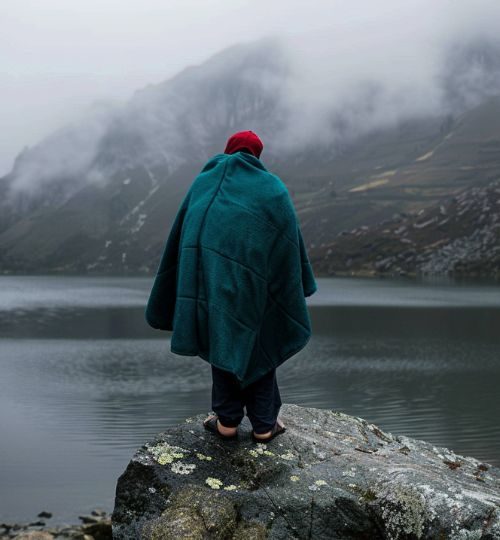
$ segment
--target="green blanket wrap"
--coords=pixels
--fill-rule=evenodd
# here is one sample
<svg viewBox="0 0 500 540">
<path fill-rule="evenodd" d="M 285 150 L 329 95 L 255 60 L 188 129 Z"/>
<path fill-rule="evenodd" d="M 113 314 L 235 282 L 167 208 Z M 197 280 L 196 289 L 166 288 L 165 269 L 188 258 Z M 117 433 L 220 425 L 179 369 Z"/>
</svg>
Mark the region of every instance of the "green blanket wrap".
<svg viewBox="0 0 500 540">
<path fill-rule="evenodd" d="M 240 151 L 233 154 L 217 154 L 209 160 L 195 179 L 181 204 L 172 226 L 160 262 L 145 311 L 145 317 L 149 325 L 157 329 L 172 331 L 170 350 L 179 355 L 198 356 L 217 367 L 235 373 L 243 388 L 304 348 L 311 336 L 311 322 L 305 299 L 318 289 L 308 258 L 294 206 L 286 186 L 279 177 L 269 172 L 259 159 L 248 153 Z"/>
</svg>

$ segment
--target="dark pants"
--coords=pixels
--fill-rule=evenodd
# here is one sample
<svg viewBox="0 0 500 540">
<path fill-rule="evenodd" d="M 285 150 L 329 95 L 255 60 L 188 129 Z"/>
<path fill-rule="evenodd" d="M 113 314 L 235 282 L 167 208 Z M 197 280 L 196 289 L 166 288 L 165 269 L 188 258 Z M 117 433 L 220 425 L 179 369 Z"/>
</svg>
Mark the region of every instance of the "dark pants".
<svg viewBox="0 0 500 540">
<path fill-rule="evenodd" d="M 235 375 L 227 371 L 219 369 L 212 365 L 212 409 L 219 419 L 222 425 L 229 427 L 237 427 L 244 417 L 244 407 L 246 407 L 246 412 L 255 433 L 265 433 L 271 430 L 275 425 L 282 402 L 277 384 L 275 368 L 261 378 L 242 389 Z"/>
</svg>

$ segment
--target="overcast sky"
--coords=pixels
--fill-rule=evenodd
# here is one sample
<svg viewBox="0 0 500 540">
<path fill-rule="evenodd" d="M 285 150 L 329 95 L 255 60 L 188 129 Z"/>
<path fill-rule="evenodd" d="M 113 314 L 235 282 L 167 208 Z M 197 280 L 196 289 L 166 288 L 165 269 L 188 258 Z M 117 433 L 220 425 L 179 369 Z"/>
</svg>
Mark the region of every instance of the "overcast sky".
<svg viewBox="0 0 500 540">
<path fill-rule="evenodd" d="M 411 51 L 422 51 L 414 66 L 427 70 L 429 45 L 435 40 L 458 34 L 468 25 L 486 33 L 498 30 L 499 0 L 353 0 L 349 2 L 332 0 L 271 0 L 265 1 L 221 0 L 1 0 L 0 8 L 0 175 L 9 171 L 15 156 L 25 145 L 31 145 L 84 110 L 86 106 L 97 100 L 126 100 L 136 89 L 168 78 L 187 65 L 200 63 L 219 50 L 234 43 L 249 41 L 271 34 L 319 35 L 318 40 L 309 39 L 309 53 L 305 47 L 305 68 L 314 56 L 322 63 L 322 54 L 332 56 L 330 36 L 336 36 L 335 46 L 349 50 L 353 45 L 366 42 L 372 50 L 378 48 L 379 58 L 387 51 L 411 42 Z M 368 74 L 373 63 L 369 56 L 364 62 Z"/>
</svg>

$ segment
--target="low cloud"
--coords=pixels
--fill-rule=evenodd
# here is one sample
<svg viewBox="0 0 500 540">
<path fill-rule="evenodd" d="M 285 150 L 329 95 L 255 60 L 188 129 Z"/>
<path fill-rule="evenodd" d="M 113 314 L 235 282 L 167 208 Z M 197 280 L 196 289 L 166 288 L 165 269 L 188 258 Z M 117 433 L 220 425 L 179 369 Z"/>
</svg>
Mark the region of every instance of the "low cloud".
<svg viewBox="0 0 500 540">
<path fill-rule="evenodd" d="M 64 195 L 69 195 L 85 185 L 90 179 L 87 174 L 96 156 L 99 145 L 118 107 L 107 103 L 96 103 L 86 109 L 69 124 L 58 130 L 35 146 L 22 152 L 16 160 L 12 174 L 12 181 L 10 185 L 10 195 L 14 195 L 19 192 L 27 192 L 40 193 L 46 184 L 57 182 Z"/>
<path fill-rule="evenodd" d="M 334 0 L 313 2 L 306 10 L 303 2 L 279 0 L 265 12 L 258 6 L 249 15 L 250 22 L 260 20 L 267 33 L 276 36 L 282 47 L 284 70 L 271 73 L 252 64 L 246 75 L 256 78 L 264 93 L 279 95 L 279 110 L 285 114 L 285 127 L 272 146 L 290 152 L 317 140 L 331 144 L 352 140 L 375 129 L 394 125 L 403 120 L 429 116 L 457 114 L 476 105 L 489 96 L 500 93 L 500 37 L 497 23 L 500 19 L 500 4 L 495 0 L 420 0 L 355 1 L 348 4 Z M 153 155 L 170 150 L 171 167 L 176 168 L 176 150 L 186 145 L 176 132 L 191 129 L 190 134 L 208 141 L 211 136 L 201 119 L 189 118 L 191 95 L 163 96 L 165 85 L 156 85 L 138 93 L 131 108 L 106 105 L 94 106 L 84 112 L 69 125 L 20 156 L 13 171 L 13 191 L 40 190 L 55 179 L 68 189 L 76 189 L 86 182 L 106 178 L 94 164 L 100 142 L 113 124 L 136 136 L 152 148 L 132 147 Z M 230 64 L 214 63 L 212 76 L 220 78 L 220 84 L 231 84 L 234 73 Z M 225 103 L 206 111 L 206 117 L 230 118 L 231 114 L 221 111 Z M 232 11 L 231 18 L 249 7 L 244 3 Z M 216 2 L 220 17 L 224 12 L 222 2 Z M 262 60 L 266 62 L 266 44 L 263 40 Z M 116 157 L 118 162 L 129 159 L 130 155 Z M 206 91 L 201 83 L 195 90 L 200 93 Z M 282 22 L 289 19 L 286 31 Z M 301 32 L 301 18 L 306 31 Z"/>
<path fill-rule="evenodd" d="M 283 42 L 287 51 L 292 73 L 283 92 L 284 99 L 291 116 L 282 143 L 286 147 L 296 147 L 319 138 L 325 141 L 353 138 L 379 128 L 393 125 L 403 120 L 428 116 L 458 114 L 481 103 L 488 96 L 500 94 L 500 36 L 497 23 L 500 19 L 500 3 L 486 0 L 475 2 L 419 1 L 394 3 L 391 10 L 369 8 L 366 17 L 338 18 L 336 23 L 324 29 L 285 38 Z"/>
</svg>

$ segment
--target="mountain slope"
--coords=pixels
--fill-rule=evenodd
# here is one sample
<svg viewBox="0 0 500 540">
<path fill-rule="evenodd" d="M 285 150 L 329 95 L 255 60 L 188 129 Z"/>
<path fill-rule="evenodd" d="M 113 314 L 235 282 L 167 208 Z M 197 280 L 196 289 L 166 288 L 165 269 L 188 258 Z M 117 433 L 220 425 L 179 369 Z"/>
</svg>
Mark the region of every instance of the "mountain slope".
<svg viewBox="0 0 500 540">
<path fill-rule="evenodd" d="M 296 191 L 295 196 L 297 209 L 305 229 L 304 233 L 311 241 L 310 246 L 332 243 L 340 231 L 365 225 L 372 226 L 396 213 L 410 212 L 434 205 L 443 198 L 457 193 L 469 186 L 483 186 L 500 176 L 500 97 L 495 97 L 455 119 L 449 118 L 409 122 L 390 132 L 379 132 L 366 137 L 353 149 L 327 166 L 326 170 L 308 178 L 309 182 L 315 182 L 310 191 Z"/>
<path fill-rule="evenodd" d="M 288 57 L 280 41 L 267 39 L 226 49 L 199 66 L 188 67 L 171 80 L 139 90 L 123 107 L 97 107 L 90 116 L 57 132 L 19 155 L 12 173 L 0 180 L 0 261 L 2 272 L 154 273 L 180 201 L 196 175 L 210 156 L 223 150 L 228 134 L 241 129 L 254 129 L 265 140 L 264 164 L 283 179 L 291 192 L 317 275 L 338 271 L 341 258 L 333 266 L 324 262 L 329 245 L 338 241 L 338 233 L 363 226 L 378 231 L 379 224 L 394 216 L 427 209 L 471 186 L 484 186 L 500 176 L 500 97 L 482 96 L 480 104 L 470 109 L 427 117 L 409 117 L 361 135 L 312 140 L 298 149 L 288 149 L 280 144 L 291 113 L 283 92 L 291 75 Z M 373 108 L 376 97 L 369 85 L 359 90 L 364 100 L 360 107 Z M 324 112 L 332 124 L 345 131 L 342 115 L 333 110 Z M 452 100 L 461 101 L 456 91 Z"/>
<path fill-rule="evenodd" d="M 331 243 L 310 250 L 311 261 L 320 272 L 328 274 L 402 275 L 411 274 L 435 274 L 500 277 L 500 178 L 485 186 L 465 188 L 453 196 L 444 199 L 438 204 L 404 215 L 399 214 L 372 227 L 364 226 L 340 233 Z"/>
</svg>

